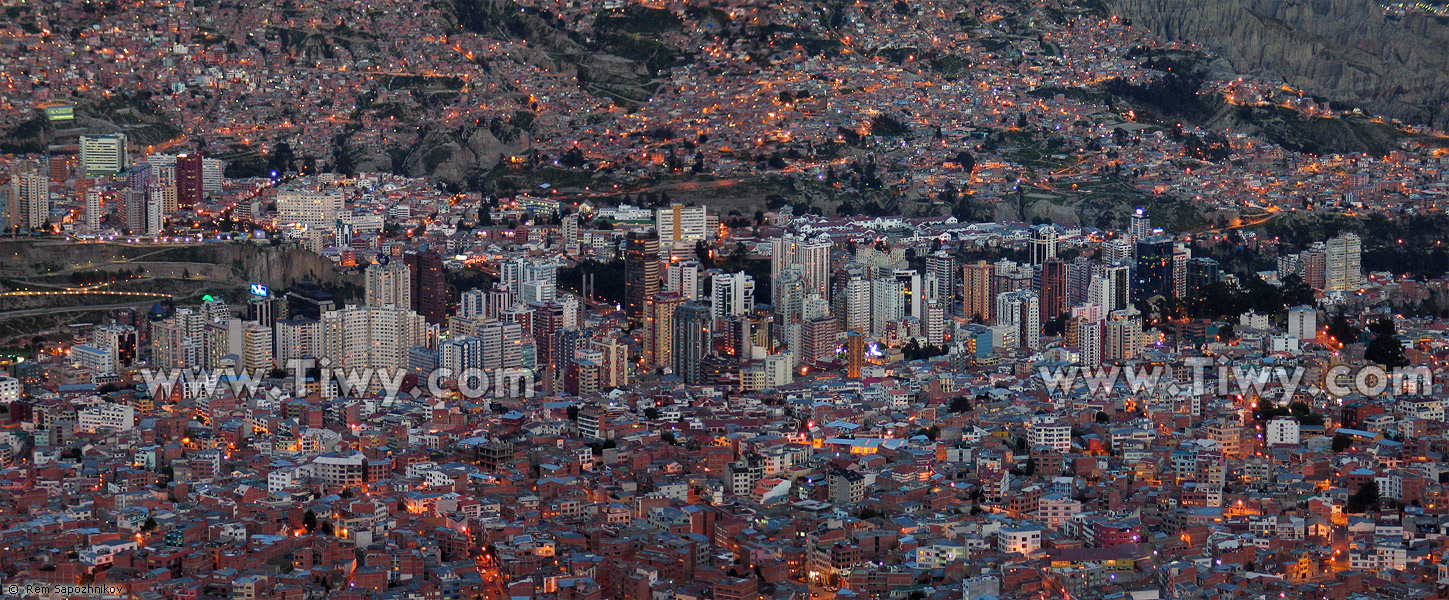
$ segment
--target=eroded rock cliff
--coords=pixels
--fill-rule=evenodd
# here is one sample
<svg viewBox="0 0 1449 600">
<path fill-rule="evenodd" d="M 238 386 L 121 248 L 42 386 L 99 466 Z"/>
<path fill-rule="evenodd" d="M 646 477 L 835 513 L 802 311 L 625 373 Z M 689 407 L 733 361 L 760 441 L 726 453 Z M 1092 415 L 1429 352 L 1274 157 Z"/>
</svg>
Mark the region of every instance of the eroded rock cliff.
<svg viewBox="0 0 1449 600">
<path fill-rule="evenodd" d="M 1221 54 L 1236 72 L 1279 77 L 1291 85 L 1317 97 L 1414 122 L 1444 124 L 1449 118 L 1444 108 L 1449 101 L 1449 26 L 1427 15 L 1386 16 L 1378 4 L 1370 0 L 1108 0 L 1111 11 L 1171 40 L 1201 43 Z"/>
</svg>

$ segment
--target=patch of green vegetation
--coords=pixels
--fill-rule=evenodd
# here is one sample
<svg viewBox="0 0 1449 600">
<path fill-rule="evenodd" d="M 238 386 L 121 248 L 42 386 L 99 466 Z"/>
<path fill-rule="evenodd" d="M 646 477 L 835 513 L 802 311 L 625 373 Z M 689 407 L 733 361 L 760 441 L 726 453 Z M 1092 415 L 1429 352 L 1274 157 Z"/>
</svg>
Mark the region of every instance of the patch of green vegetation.
<svg viewBox="0 0 1449 600">
<path fill-rule="evenodd" d="M 624 8 L 607 11 L 597 16 L 594 23 L 595 29 L 599 31 L 615 31 L 633 34 L 658 34 L 681 28 L 684 23 L 669 10 L 653 8 L 632 4 Z"/>
<path fill-rule="evenodd" d="M 1053 98 L 1059 94 L 1071 99 L 1088 104 L 1106 104 L 1110 99 L 1110 95 L 1105 92 L 1078 87 L 1045 86 L 1028 91 L 1028 95 L 1039 98 Z"/>
<path fill-rule="evenodd" d="M 454 76 L 401 75 L 389 75 L 383 77 L 381 82 L 384 88 L 392 90 L 403 89 L 436 89 L 461 90 L 464 84 L 461 78 Z"/>
<path fill-rule="evenodd" d="M 681 55 L 673 49 L 657 40 L 639 35 L 626 33 L 606 33 L 599 36 L 596 45 L 597 49 L 625 58 L 644 63 L 653 74 L 674 65 Z"/>
<path fill-rule="evenodd" d="M 982 39 L 980 43 L 983 50 L 990 52 L 996 52 L 1013 47 L 1009 41 L 994 37 L 987 37 L 989 38 Z"/>
<path fill-rule="evenodd" d="M 839 40 L 834 39 L 810 37 L 786 37 L 777 41 L 777 47 L 790 48 L 798 46 L 809 55 L 838 54 L 843 45 Z"/>
<path fill-rule="evenodd" d="M 521 129 L 526 129 L 530 128 L 536 117 L 535 113 L 528 111 L 516 111 L 510 119 L 509 124 L 514 127 Z"/>
<path fill-rule="evenodd" d="M 422 160 L 424 168 L 427 172 L 431 172 L 452 156 L 452 149 L 448 146 L 439 146 L 431 149 L 424 155 Z"/>
<path fill-rule="evenodd" d="M 951 75 L 955 75 L 963 73 L 969 68 L 970 64 L 966 59 L 953 55 L 946 55 L 944 56 L 935 58 L 929 61 L 930 66 L 935 70 L 944 74 Z"/>
<path fill-rule="evenodd" d="M 1406 134 L 1387 125 L 1359 116 L 1349 116 L 1329 118 L 1306 116 L 1291 108 L 1275 105 L 1266 107 L 1240 106 L 1234 108 L 1233 116 L 1239 122 L 1259 130 L 1259 135 L 1272 142 L 1291 150 L 1317 155 L 1362 152 L 1381 157 L 1393 150 Z"/>
</svg>

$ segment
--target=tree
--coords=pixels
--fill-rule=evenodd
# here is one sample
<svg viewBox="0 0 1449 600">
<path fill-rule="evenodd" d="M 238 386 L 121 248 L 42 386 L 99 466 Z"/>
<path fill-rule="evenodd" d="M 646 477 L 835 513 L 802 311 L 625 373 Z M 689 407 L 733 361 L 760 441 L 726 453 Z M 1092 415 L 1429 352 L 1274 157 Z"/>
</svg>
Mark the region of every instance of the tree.
<svg viewBox="0 0 1449 600">
<path fill-rule="evenodd" d="M 1327 333 L 1338 342 L 1341 344 L 1347 344 L 1354 343 L 1359 337 L 1359 330 L 1351 325 L 1344 314 L 1340 313 L 1334 316 L 1327 328 Z"/>
<path fill-rule="evenodd" d="M 1231 323 L 1227 323 L 1218 329 L 1217 336 L 1218 340 L 1222 342 L 1227 342 L 1231 340 L 1235 337 L 1235 329 Z"/>
<path fill-rule="evenodd" d="M 143 531 L 150 531 L 154 530 L 158 527 L 158 523 L 156 521 L 152 516 L 148 516 L 143 523 L 141 527 Z"/>
<path fill-rule="evenodd" d="M 952 413 L 958 413 L 967 412 L 972 409 L 970 399 L 965 396 L 956 396 L 951 399 L 947 410 Z"/>
<path fill-rule="evenodd" d="M 572 405 L 567 408 L 567 418 L 571 421 L 578 421 L 579 407 Z"/>
<path fill-rule="evenodd" d="M 1405 357 L 1402 343 L 1398 340 L 1396 330 L 1392 320 L 1387 318 L 1381 318 L 1368 327 L 1374 336 L 1365 350 L 1364 358 L 1371 361 L 1391 367 L 1400 367 L 1409 364 L 1409 360 Z"/>
<path fill-rule="evenodd" d="M 960 165 L 961 169 L 968 172 L 974 172 L 975 162 L 974 156 L 968 151 L 963 150 L 957 153 L 956 158 L 956 162 Z"/>
<path fill-rule="evenodd" d="M 1371 509 L 1378 510 L 1380 503 L 1380 492 L 1377 484 L 1375 480 L 1371 480 L 1364 482 L 1360 487 L 1353 495 L 1349 497 L 1346 508 L 1347 512 L 1352 513 L 1361 513 Z"/>
<path fill-rule="evenodd" d="M 657 408 L 653 407 L 649 407 L 644 410 L 644 415 L 647 419 L 652 420 L 658 420 L 659 416 L 659 412 Z"/>
<path fill-rule="evenodd" d="M 1351 438 L 1344 434 L 1336 434 L 1332 440 L 1332 449 L 1334 453 L 1340 453 L 1352 447 L 1353 443 Z"/>
<path fill-rule="evenodd" d="M 1105 424 L 1110 422 L 1110 417 L 1107 413 L 1102 411 L 1098 411 L 1095 415 L 1095 419 L 1097 423 Z"/>
<path fill-rule="evenodd" d="M 1037 470 L 1037 466 L 1034 457 L 1028 457 L 1024 470 L 1024 474 L 1027 476 L 1033 476 Z"/>
<path fill-rule="evenodd" d="M 304 514 L 302 522 L 303 528 L 306 532 L 311 533 L 317 528 L 317 514 L 309 508 Z"/>
</svg>

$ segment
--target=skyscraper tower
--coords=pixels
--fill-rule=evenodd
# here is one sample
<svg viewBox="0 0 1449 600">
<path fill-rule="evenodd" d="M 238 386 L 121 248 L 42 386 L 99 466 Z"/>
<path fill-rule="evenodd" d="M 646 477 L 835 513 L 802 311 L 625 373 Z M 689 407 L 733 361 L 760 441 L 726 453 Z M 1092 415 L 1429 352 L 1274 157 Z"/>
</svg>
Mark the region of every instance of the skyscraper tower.
<svg viewBox="0 0 1449 600">
<path fill-rule="evenodd" d="M 925 269 L 936 276 L 939 287 L 939 299 L 948 310 L 954 313 L 959 305 L 956 301 L 957 293 L 957 272 L 955 256 L 943 249 L 929 255 L 925 258 Z"/>
<path fill-rule="evenodd" d="M 1055 226 L 1048 224 L 1035 226 L 1031 231 L 1030 248 L 1031 265 L 1040 265 L 1048 260 L 1056 258 L 1058 250 L 1058 234 Z"/>
<path fill-rule="evenodd" d="M 673 355 L 674 346 L 673 337 L 675 332 L 674 323 L 677 308 L 686 302 L 679 294 L 666 292 L 652 295 L 645 299 L 643 327 L 644 331 L 643 360 L 645 366 L 650 370 L 670 367 L 674 366 Z"/>
<path fill-rule="evenodd" d="M 629 233 L 626 239 L 625 256 L 625 311 L 632 329 L 643 325 L 645 318 L 644 311 L 646 300 L 659 292 L 659 239 L 654 231 L 635 231 Z"/>
<path fill-rule="evenodd" d="M 992 318 L 995 297 L 993 293 L 994 275 L 994 265 L 983 260 L 976 263 L 964 266 L 962 270 L 963 275 L 962 280 L 963 302 L 962 315 L 973 321 L 989 322 Z"/>
<path fill-rule="evenodd" d="M 695 385 L 702 383 L 704 357 L 710 354 L 712 349 L 712 333 L 714 318 L 709 303 L 697 301 L 683 303 L 675 310 L 673 342 L 673 355 L 674 373 L 682 377 L 686 384 Z"/>
<path fill-rule="evenodd" d="M 1067 311 L 1066 272 L 1066 264 L 1060 260 L 1053 258 L 1042 263 L 1042 273 L 1041 306 L 1040 315 L 1043 322 L 1057 317 Z"/>
<path fill-rule="evenodd" d="M 1016 330 L 1019 346 L 1035 350 L 1040 349 L 1041 317 L 1040 300 L 1037 294 L 1027 289 L 1001 293 L 997 298 L 996 313 L 996 323 L 1003 325 L 1010 325 Z"/>
<path fill-rule="evenodd" d="M 1149 216 L 1144 208 L 1138 207 L 1134 212 L 1130 219 L 1128 234 L 1129 241 L 1134 241 L 1147 237 L 1151 234 L 1151 222 Z"/>
<path fill-rule="evenodd" d="M 202 202 L 203 194 L 202 174 L 203 160 L 202 156 L 196 152 L 189 154 L 181 154 L 176 157 L 176 194 L 178 204 L 183 208 L 193 206 Z"/>
<path fill-rule="evenodd" d="M 1331 239 L 1326 243 L 1325 266 L 1325 291 L 1349 291 L 1357 289 L 1362 285 L 1361 252 L 1361 239 L 1356 234 L 1348 233 Z"/>
<path fill-rule="evenodd" d="M 847 377 L 850 379 L 859 379 L 865 361 L 866 339 L 864 335 L 856 331 L 850 331 L 847 336 L 846 352 L 847 354 Z"/>
<path fill-rule="evenodd" d="M 430 325 L 442 325 L 446 318 L 446 310 L 447 292 L 441 257 L 436 251 L 428 250 L 404 254 L 405 263 L 410 270 L 411 290 L 411 308 L 426 319 Z"/>
<path fill-rule="evenodd" d="M 1165 236 L 1152 236 L 1136 240 L 1136 267 L 1133 279 L 1133 295 L 1140 299 L 1148 299 L 1158 295 L 1173 297 L 1173 258 L 1174 248 L 1172 239 Z"/>
<path fill-rule="evenodd" d="M 382 262 L 368 266 L 365 271 L 365 305 L 372 307 L 394 306 L 412 308 L 411 290 L 412 280 L 409 267 L 404 263 L 390 260 L 384 257 Z"/>
</svg>

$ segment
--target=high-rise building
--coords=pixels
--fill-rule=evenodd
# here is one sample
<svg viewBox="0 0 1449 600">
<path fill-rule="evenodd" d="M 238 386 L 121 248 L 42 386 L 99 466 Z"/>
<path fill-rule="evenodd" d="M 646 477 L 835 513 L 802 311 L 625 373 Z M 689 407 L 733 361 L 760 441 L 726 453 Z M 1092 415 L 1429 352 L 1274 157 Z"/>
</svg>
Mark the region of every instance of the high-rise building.
<svg viewBox="0 0 1449 600">
<path fill-rule="evenodd" d="M 590 343 L 590 347 L 601 354 L 600 369 L 600 385 L 604 387 L 619 387 L 628 385 L 629 381 L 628 372 L 628 347 L 612 336 L 595 337 Z"/>
<path fill-rule="evenodd" d="M 671 247 L 683 243 L 692 243 L 706 239 L 708 232 L 706 209 L 704 206 L 686 206 L 682 204 L 673 204 L 668 207 L 655 209 L 655 224 L 661 243 Z"/>
<path fill-rule="evenodd" d="M 1327 252 L 1326 245 L 1320 242 L 1314 244 L 1311 248 L 1301 253 L 1300 258 L 1300 264 L 1303 271 L 1304 281 L 1312 288 L 1318 290 L 1327 290 L 1327 283 L 1326 279 L 1327 263 L 1326 258 Z"/>
<path fill-rule="evenodd" d="M 276 360 L 279 365 L 286 366 L 291 361 L 309 358 L 319 358 L 324 355 L 325 340 L 320 321 L 304 318 L 295 320 L 289 319 L 278 320 L 273 327 Z"/>
<path fill-rule="evenodd" d="M 291 319 L 304 318 L 320 321 L 323 313 L 337 309 L 336 299 L 330 292 L 313 282 L 303 281 L 295 284 L 288 289 L 285 295 L 287 310 L 286 316 Z"/>
<path fill-rule="evenodd" d="M 1217 281 L 1220 277 L 1219 263 L 1213 259 L 1205 257 L 1197 257 L 1189 260 L 1186 269 L 1186 284 L 1185 295 L 1200 296 L 1207 286 Z"/>
<path fill-rule="evenodd" d="M 477 318 L 484 319 L 489 318 L 487 309 L 488 305 L 488 294 L 481 290 L 474 288 L 460 294 L 460 299 L 457 314 L 459 317 L 471 319 Z"/>
<path fill-rule="evenodd" d="M 49 181 L 41 172 L 31 170 L 22 172 L 14 176 L 15 188 L 14 196 L 19 202 L 23 209 L 15 212 L 24 215 L 24 222 L 20 224 L 22 229 L 33 229 L 45 227 L 48 223 L 50 218 L 50 196 Z"/>
<path fill-rule="evenodd" d="M 1059 237 L 1055 226 L 1050 224 L 1035 225 L 1031 230 L 1029 245 L 1031 265 L 1042 265 L 1045 261 L 1057 258 Z"/>
<path fill-rule="evenodd" d="M 178 205 L 183 208 L 189 208 L 203 201 L 203 157 L 199 154 L 193 153 L 191 154 L 181 154 L 176 157 L 176 195 Z"/>
<path fill-rule="evenodd" d="M 520 368 L 522 364 L 522 341 L 524 334 L 523 327 L 517 323 L 498 321 L 492 321 L 481 325 L 478 338 L 482 341 L 482 369 L 507 369 Z"/>
<path fill-rule="evenodd" d="M 1102 364 L 1103 352 L 1102 322 L 1100 319 L 1074 318 L 1069 326 L 1074 328 L 1075 337 L 1081 364 L 1089 366 L 1093 366 Z"/>
<path fill-rule="evenodd" d="M 1041 321 L 1040 299 L 1037 294 L 1028 290 L 1018 290 L 998 294 L 995 312 L 997 324 L 1011 327 L 1016 333 L 1019 346 L 1035 350 L 1040 349 Z"/>
<path fill-rule="evenodd" d="M 1325 264 L 1325 291 L 1334 292 L 1353 291 L 1361 287 L 1363 283 L 1361 263 L 1361 239 L 1356 234 L 1348 233 L 1332 238 L 1326 243 Z"/>
<path fill-rule="evenodd" d="M 85 191 L 85 204 L 84 221 L 86 229 L 93 232 L 99 230 L 104 215 L 102 212 L 102 199 L 103 193 L 102 189 L 92 188 Z"/>
<path fill-rule="evenodd" d="M 153 186 L 145 201 L 144 210 L 144 230 L 135 232 L 153 236 L 159 235 L 165 230 L 165 216 L 168 214 L 165 209 L 165 200 L 159 193 L 159 189 Z"/>
<path fill-rule="evenodd" d="M 564 250 L 567 255 L 573 256 L 579 254 L 580 250 L 579 236 L 580 230 L 579 214 L 569 214 L 562 218 L 560 225 L 560 232 L 563 242 Z"/>
<path fill-rule="evenodd" d="M 645 299 L 643 327 L 644 331 L 643 350 L 643 364 L 651 370 L 672 368 L 674 364 L 673 357 L 674 344 L 673 337 L 675 332 L 674 323 L 676 309 L 687 301 L 677 294 L 666 292 L 651 295 Z"/>
<path fill-rule="evenodd" d="M 441 256 L 435 251 L 428 250 L 417 252 L 409 252 L 404 255 L 405 263 L 410 271 L 410 300 L 412 310 L 423 316 L 430 325 L 442 325 L 446 319 L 447 291 Z"/>
<path fill-rule="evenodd" d="M 797 352 L 802 362 L 813 362 L 819 360 L 828 359 L 834 355 L 838 333 L 837 319 L 827 316 L 805 320 L 801 325 L 801 347 Z"/>
<path fill-rule="evenodd" d="M 664 290 L 677 293 L 689 300 L 698 300 L 700 292 L 699 279 L 702 266 L 697 260 L 685 260 L 671 263 L 666 267 L 666 280 Z"/>
<path fill-rule="evenodd" d="M 1174 293 L 1172 285 L 1173 263 L 1173 241 L 1165 236 L 1152 236 L 1140 239 L 1136 243 L 1136 255 L 1133 285 L 1133 295 L 1138 298 L 1147 299 L 1160 295 L 1171 298 Z"/>
<path fill-rule="evenodd" d="M 203 158 L 201 169 L 201 187 L 203 192 L 207 194 L 219 194 L 222 190 L 222 185 L 226 163 L 222 160 Z"/>
<path fill-rule="evenodd" d="M 847 334 L 846 352 L 847 356 L 847 378 L 854 380 L 859 379 L 865 362 L 866 342 L 865 336 L 859 332 L 852 331 Z"/>
<path fill-rule="evenodd" d="M 1138 240 L 1150 236 L 1152 231 L 1150 218 L 1145 209 L 1138 207 L 1130 217 L 1130 221 L 1128 234 L 1129 242 L 1134 242 Z"/>
<path fill-rule="evenodd" d="M 714 318 L 720 318 L 745 314 L 754 309 L 754 299 L 755 283 L 753 277 L 742 271 L 734 274 L 726 273 L 717 273 L 712 278 L 711 304 Z"/>
<path fill-rule="evenodd" d="M 806 290 L 806 295 L 817 294 L 824 298 L 829 298 L 830 253 L 833 243 L 829 235 L 821 234 L 815 237 L 790 235 L 771 239 L 771 282 L 777 281 L 785 270 L 793 266 L 799 266 Z M 772 297 L 772 303 L 779 304 L 778 297 Z"/>
<path fill-rule="evenodd" d="M 711 353 L 714 316 L 710 305 L 700 301 L 684 302 L 676 308 L 674 319 L 673 350 L 673 372 L 685 380 L 686 384 L 696 385 L 703 383 L 704 365 L 704 358 Z"/>
<path fill-rule="evenodd" d="M 968 319 L 980 322 L 991 322 L 995 300 L 994 285 L 995 274 L 993 265 L 984 261 L 963 266 L 962 271 L 963 308 L 961 313 Z"/>
<path fill-rule="evenodd" d="M 1086 302 L 1088 289 L 1097 265 L 1094 261 L 1082 256 L 1078 256 L 1067 264 L 1067 305 L 1070 306 Z"/>
<path fill-rule="evenodd" d="M 926 302 L 923 308 L 922 326 L 928 344 L 936 346 L 943 346 L 945 342 L 945 305 L 939 301 Z"/>
<path fill-rule="evenodd" d="M 871 325 L 870 334 L 878 336 L 883 334 L 888 324 L 902 320 L 906 316 L 905 309 L 904 286 L 893 277 L 887 278 L 883 277 L 871 281 Z"/>
<path fill-rule="evenodd" d="M 437 329 L 429 325 L 425 317 L 405 307 L 362 307 L 350 305 L 344 308 L 323 313 L 321 321 L 324 339 L 323 350 L 333 369 L 357 369 L 368 368 L 389 370 L 405 368 L 408 349 L 414 346 L 434 347 Z"/>
<path fill-rule="evenodd" d="M 25 213 L 18 191 L 18 178 L 0 174 L 0 234 L 9 234 L 25 227 Z"/>
<path fill-rule="evenodd" d="M 1109 284 L 1105 298 L 1110 299 L 1110 302 L 1099 302 L 1105 312 L 1110 312 L 1124 309 L 1131 305 L 1131 285 L 1130 268 L 1124 264 L 1116 264 L 1103 267 L 1101 275 Z"/>
<path fill-rule="evenodd" d="M 537 358 L 539 364 L 544 365 L 563 366 L 567 357 L 566 353 L 560 352 L 558 347 L 559 337 L 566 327 L 566 311 L 563 304 L 556 302 L 532 303 L 528 305 L 532 310 L 532 337 L 537 343 Z"/>
<path fill-rule="evenodd" d="M 841 310 L 837 315 L 839 323 L 839 329 L 845 331 L 868 331 L 871 327 L 871 282 L 857 275 L 851 277 L 845 284 L 839 294 L 838 299 Z"/>
<path fill-rule="evenodd" d="M 920 319 L 922 315 L 921 309 L 925 298 L 924 289 L 921 276 L 915 269 L 897 269 L 894 273 L 895 280 L 900 283 L 904 295 L 903 300 L 903 309 L 906 315 L 915 318 Z"/>
<path fill-rule="evenodd" d="M 654 231 L 632 231 L 626 236 L 625 257 L 625 311 L 632 328 L 643 326 L 645 321 L 645 305 L 648 299 L 659 292 L 659 237 Z"/>
<path fill-rule="evenodd" d="M 138 347 L 138 340 L 137 329 L 133 326 L 114 323 L 97 326 L 89 335 L 89 345 L 103 350 L 108 353 L 110 362 L 117 367 L 127 367 L 134 363 L 137 357 Z"/>
<path fill-rule="evenodd" d="M 1316 309 L 1310 306 L 1299 306 L 1288 309 L 1288 326 L 1287 331 L 1289 336 L 1302 340 L 1312 340 L 1317 338 L 1317 327 L 1316 323 L 1317 315 Z"/>
<path fill-rule="evenodd" d="M 113 134 L 91 134 L 81 135 L 79 139 L 81 166 L 87 176 L 119 174 L 129 168 L 130 160 L 126 134 L 121 133 Z"/>
<path fill-rule="evenodd" d="M 251 373 L 268 371 L 275 366 L 273 359 L 273 329 L 257 323 L 245 323 L 242 330 L 242 339 L 241 366 L 246 372 Z"/>
<path fill-rule="evenodd" d="M 278 192 L 276 202 L 282 224 L 292 224 L 314 229 L 330 229 L 335 227 L 339 215 L 342 211 L 344 204 L 343 192 L 336 188 L 320 190 L 292 189 Z"/>
<path fill-rule="evenodd" d="M 365 305 L 371 307 L 393 306 L 411 308 L 413 307 L 411 290 L 412 280 L 410 269 L 404 262 L 391 260 L 383 256 L 382 262 L 369 265 L 365 271 Z"/>
<path fill-rule="evenodd" d="M 1067 312 L 1067 275 L 1066 264 L 1060 260 L 1053 258 L 1045 261 L 1041 264 L 1041 317 L 1043 322 L 1057 317 Z"/>
<path fill-rule="evenodd" d="M 1172 258 L 1172 284 L 1170 288 L 1175 298 L 1181 298 L 1186 295 L 1188 286 L 1188 264 L 1191 258 L 1191 250 L 1185 243 L 1174 243 Z"/>
<path fill-rule="evenodd" d="M 954 313 L 958 307 L 956 297 L 958 292 L 957 277 L 957 265 L 955 255 L 943 249 L 926 256 L 925 261 L 925 268 L 927 272 L 935 275 L 940 290 L 939 299 L 946 307 L 948 311 Z"/>
<path fill-rule="evenodd" d="M 161 199 L 163 213 L 169 215 L 178 210 L 179 206 L 177 198 L 176 169 L 174 160 L 166 164 L 156 165 L 153 169 L 151 180 L 146 188 L 151 196 Z"/>
<path fill-rule="evenodd" d="M 1111 312 L 1103 328 L 1103 360 L 1130 360 L 1138 357 L 1141 348 L 1142 322 L 1141 313 L 1134 308 L 1129 308 Z"/>
</svg>

